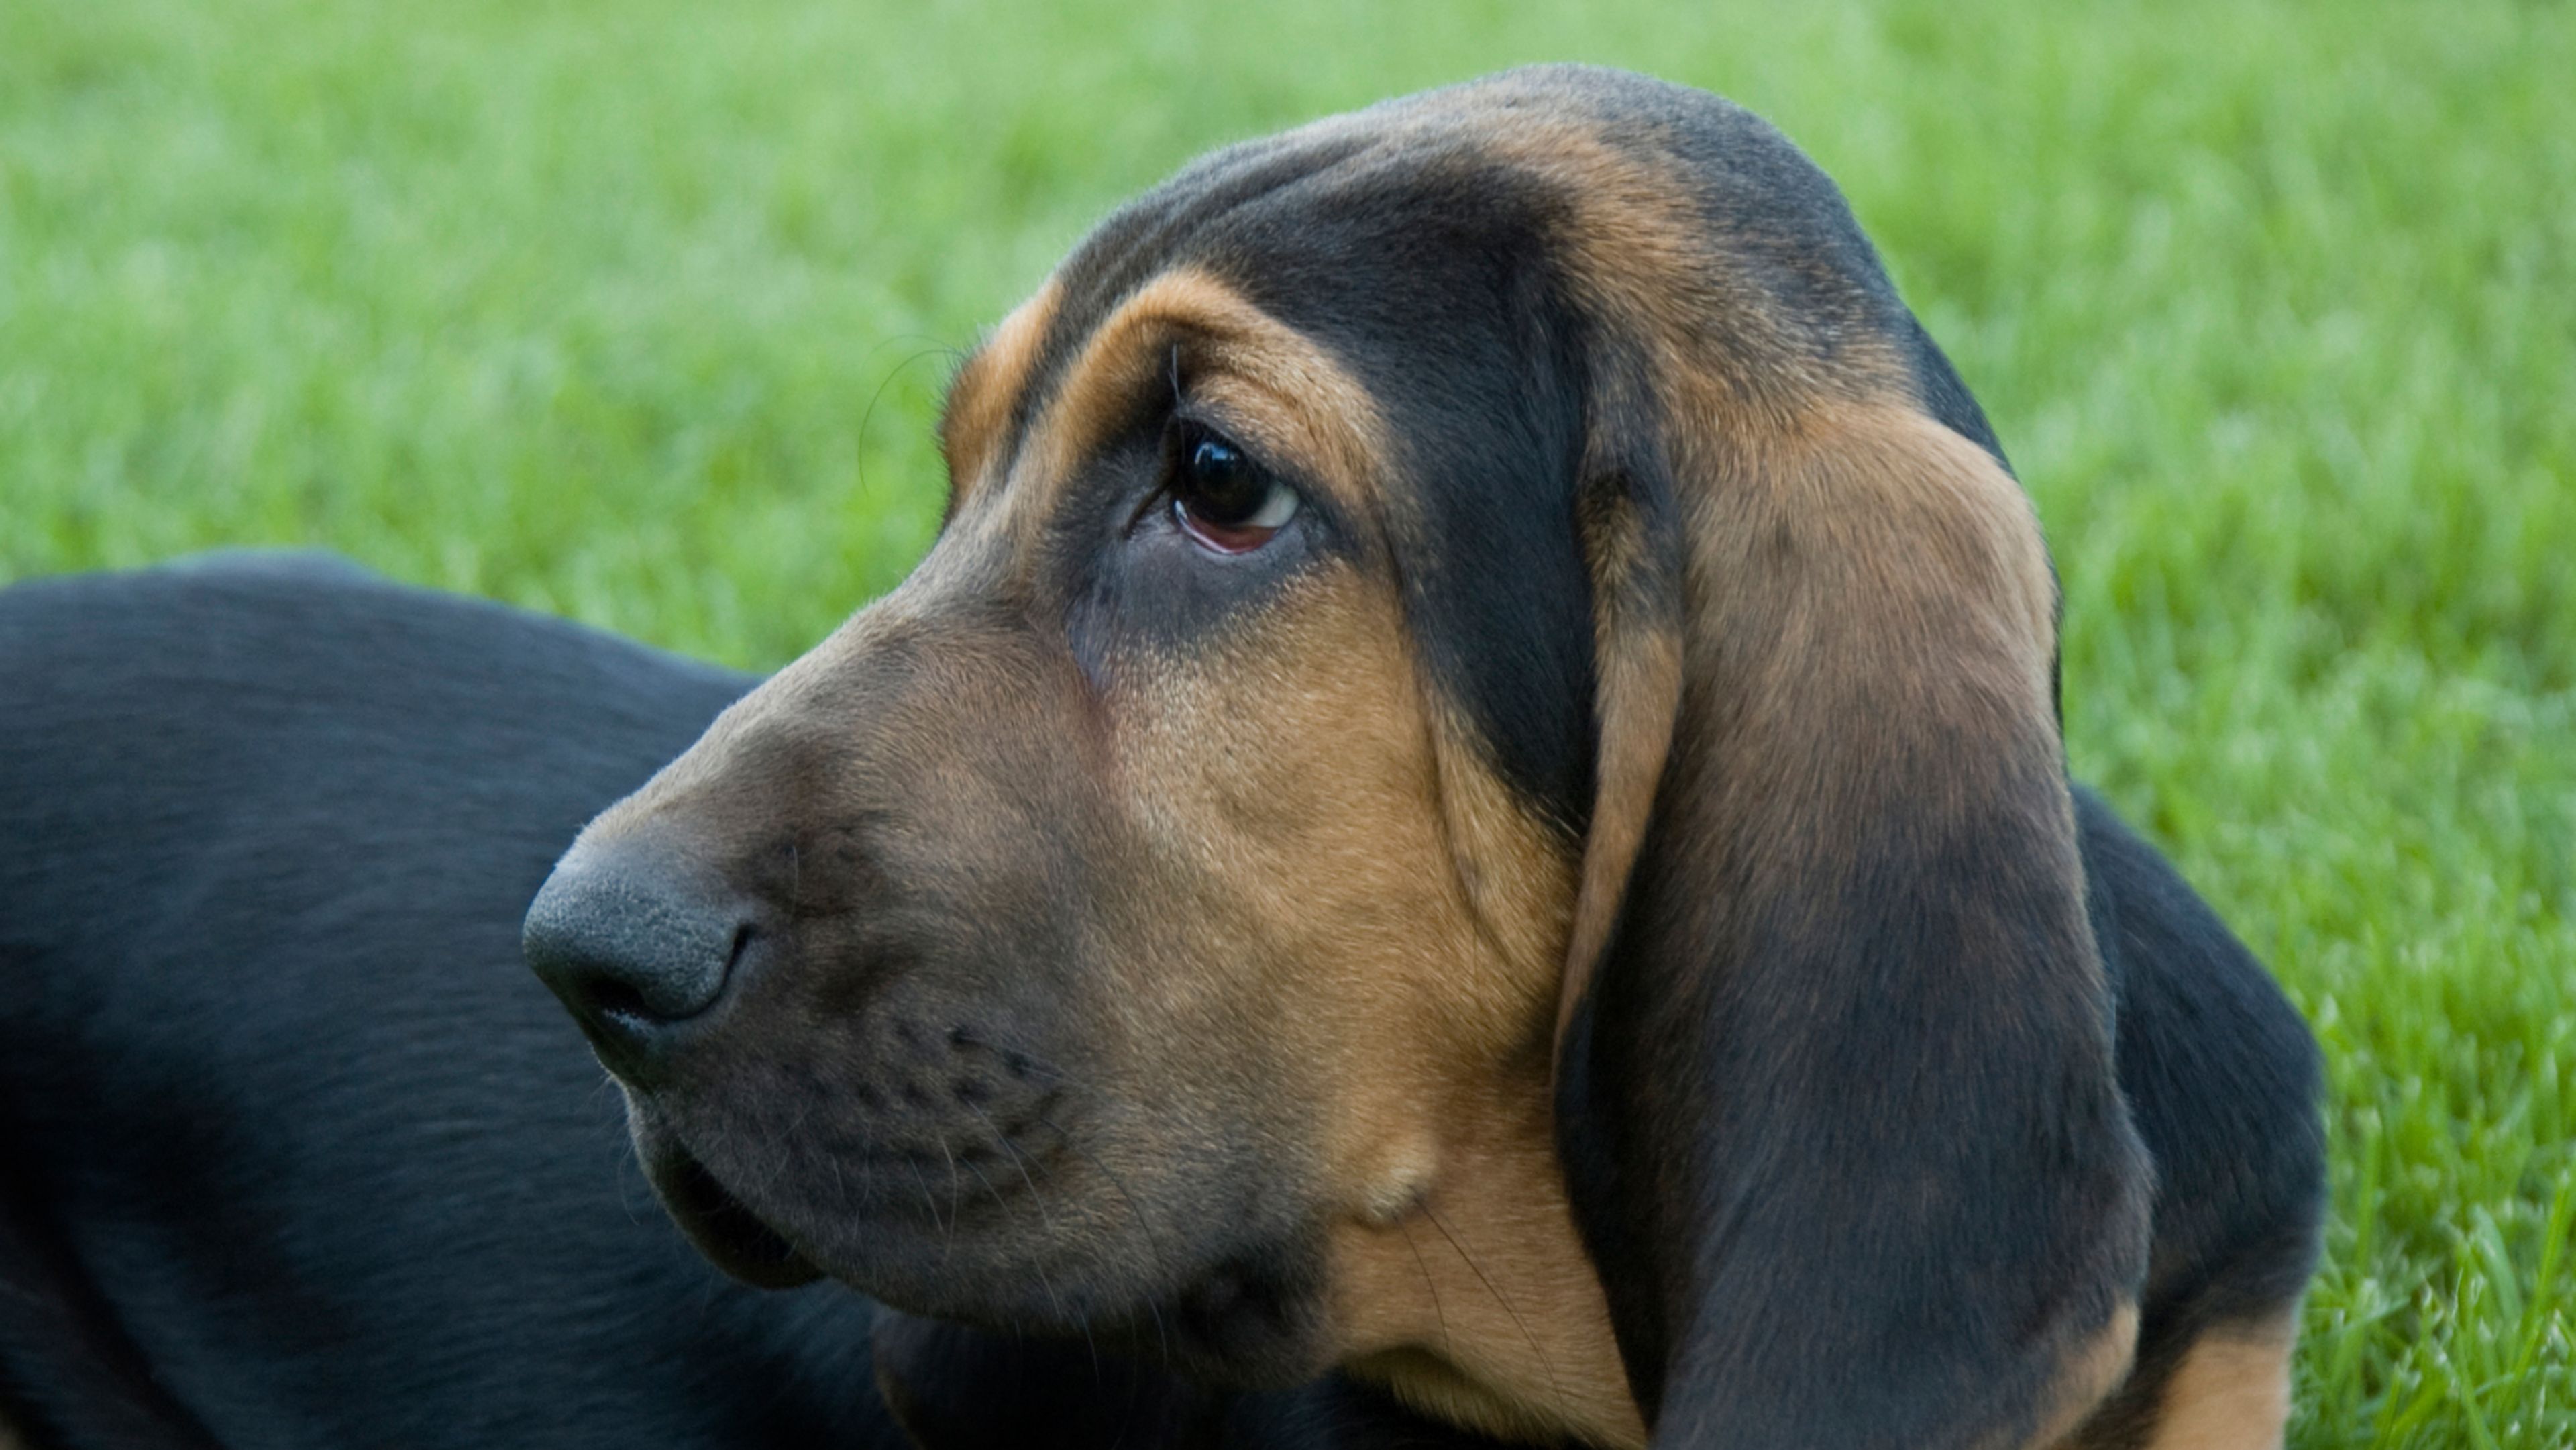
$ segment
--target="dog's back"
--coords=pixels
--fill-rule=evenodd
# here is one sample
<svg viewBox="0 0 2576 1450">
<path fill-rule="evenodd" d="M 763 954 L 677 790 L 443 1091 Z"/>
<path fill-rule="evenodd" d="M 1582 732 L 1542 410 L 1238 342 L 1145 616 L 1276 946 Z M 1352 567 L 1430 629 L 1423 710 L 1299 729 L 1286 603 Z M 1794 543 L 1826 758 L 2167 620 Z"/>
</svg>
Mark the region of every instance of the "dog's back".
<svg viewBox="0 0 2576 1450">
<path fill-rule="evenodd" d="M 620 1105 L 570 1023 L 520 963 L 519 913 L 581 822 L 681 750 L 748 681 L 551 620 L 385 584 L 329 560 L 248 555 L 129 575 L 35 583 L 0 593 L 0 1174 L 0 1418 L 40 1445 L 694 1445 L 899 1443 L 868 1381 L 869 1305 L 829 1285 L 782 1300 L 727 1282 L 672 1230 L 630 1161 Z"/>
</svg>

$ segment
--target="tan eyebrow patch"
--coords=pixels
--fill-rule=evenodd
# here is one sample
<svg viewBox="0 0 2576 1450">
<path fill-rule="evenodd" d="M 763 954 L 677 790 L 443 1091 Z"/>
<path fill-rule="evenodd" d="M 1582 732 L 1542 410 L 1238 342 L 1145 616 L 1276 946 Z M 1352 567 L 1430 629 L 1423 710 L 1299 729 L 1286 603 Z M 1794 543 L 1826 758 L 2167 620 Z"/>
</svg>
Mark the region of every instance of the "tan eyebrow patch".
<svg viewBox="0 0 2576 1450">
<path fill-rule="evenodd" d="M 1246 440 L 1286 455 L 1315 473 L 1318 482 L 1353 496 L 1364 493 L 1386 455 L 1384 422 L 1372 395 L 1315 341 L 1261 309 L 1232 287 L 1195 268 L 1165 272 L 1135 290 L 1087 339 L 1044 414 L 1032 428 L 1027 453 L 1036 477 L 1062 479 L 1104 442 L 1138 396 L 1171 387 L 1172 347 L 1187 345 L 1194 394 L 1222 409 L 1255 436 Z"/>
<path fill-rule="evenodd" d="M 950 475 L 950 512 L 981 482 L 996 442 L 1039 355 L 1042 343 L 1061 302 L 1061 284 L 1052 276 L 1037 292 L 1006 316 L 960 370 L 949 389 L 940 420 L 939 437 Z"/>
</svg>

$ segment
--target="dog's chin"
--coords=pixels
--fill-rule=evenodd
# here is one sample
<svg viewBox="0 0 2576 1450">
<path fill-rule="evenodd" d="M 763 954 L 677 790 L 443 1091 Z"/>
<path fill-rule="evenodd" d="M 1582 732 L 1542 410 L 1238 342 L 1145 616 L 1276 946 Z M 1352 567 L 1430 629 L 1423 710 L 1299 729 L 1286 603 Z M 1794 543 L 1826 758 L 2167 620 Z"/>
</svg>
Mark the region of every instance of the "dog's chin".
<svg viewBox="0 0 2576 1450">
<path fill-rule="evenodd" d="M 1274 1389 L 1301 1383 L 1330 1368 L 1316 1255 L 1283 1242 L 1237 1247 L 1155 1282 L 1077 1281 L 1048 1277 L 1043 1266 L 983 1262 L 943 1235 L 938 1257 L 875 1254 L 858 1263 L 828 1229 L 803 1246 L 754 1211 L 695 1154 L 649 1103 L 630 1098 L 630 1129 L 647 1178 L 671 1217 L 701 1254 L 731 1277 L 757 1287 L 783 1290 L 829 1276 L 906 1313 L 972 1327 L 1075 1338 L 1165 1365 L 1210 1385 L 1236 1389 Z M 865 1236 L 880 1247 L 911 1232 L 910 1225 L 876 1223 Z"/>
<path fill-rule="evenodd" d="M 631 1113 L 631 1131 L 647 1178 L 671 1218 L 701 1254 L 729 1276 L 756 1287 L 774 1289 L 794 1288 L 823 1277 L 823 1271 L 778 1233 L 743 1206 L 677 1139 L 646 1112 Z"/>
</svg>

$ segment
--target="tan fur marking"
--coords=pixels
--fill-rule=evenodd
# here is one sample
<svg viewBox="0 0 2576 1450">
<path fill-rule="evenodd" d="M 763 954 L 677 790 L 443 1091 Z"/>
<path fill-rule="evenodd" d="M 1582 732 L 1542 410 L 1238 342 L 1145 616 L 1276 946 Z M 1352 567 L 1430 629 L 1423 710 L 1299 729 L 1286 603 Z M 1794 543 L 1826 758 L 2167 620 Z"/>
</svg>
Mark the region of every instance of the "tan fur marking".
<svg viewBox="0 0 2576 1450">
<path fill-rule="evenodd" d="M 2286 1315 L 2270 1323 L 2245 1330 L 2208 1332 L 2189 1350 L 2164 1389 L 2148 1450 L 2274 1450 L 2281 1445 L 2290 1409 L 2290 1363 L 2295 1341 L 2295 1318 Z"/>
<path fill-rule="evenodd" d="M 1588 521 L 1583 540 L 1595 595 L 1596 715 L 1600 731 L 1595 800 L 1562 971 L 1551 1053 L 1560 1052 L 1570 1020 L 1600 962 L 1648 826 L 1681 701 L 1682 640 L 1668 600 L 1657 596 L 1673 581 L 1654 579 L 1637 508 L 1623 501 L 1608 504 L 1609 515 Z"/>
<path fill-rule="evenodd" d="M 1903 395 L 1911 373 L 1894 347 L 1878 335 L 1838 335 L 1829 355 L 1817 346 L 1814 320 L 1780 306 L 1775 296 L 1749 275 L 1730 251 L 1735 242 L 1687 202 L 1695 187 L 1668 159 L 1619 148 L 1577 122 L 1498 126 L 1489 152 L 1562 190 L 1578 217 L 1555 234 L 1574 286 L 1602 315 L 1627 325 L 1629 338 L 1653 349 L 1659 377 L 1687 407 L 1672 417 L 1686 445 L 1695 425 L 1722 423 L 1730 430 L 1790 426 L 1807 405 L 1822 399 L 1854 400 Z"/>
<path fill-rule="evenodd" d="M 1031 472 L 1038 477 L 1064 477 L 1075 462 L 1097 448 L 1119 405 L 1148 389 L 1168 389 L 1172 346 L 1188 344 L 1195 396 L 1220 408 L 1241 410 L 1248 443 L 1286 452 L 1340 489 L 1358 490 L 1372 480 L 1387 451 L 1375 399 L 1312 340 L 1280 323 L 1225 284 L 1196 270 L 1178 269 L 1161 274 L 1132 293 L 1087 341 L 1032 436 Z"/>
<path fill-rule="evenodd" d="M 1006 317 L 961 368 L 947 393 L 940 422 L 941 444 L 950 475 L 952 509 L 981 483 L 999 433 L 1006 423 L 1060 302 L 1060 284 L 1052 277 L 1038 291 Z"/>
<path fill-rule="evenodd" d="M 2122 1305 L 2102 1329 L 2066 1356 L 2058 1378 L 2056 1403 L 2041 1431 L 2023 1443 L 2037 1450 L 2061 1445 L 2125 1380 L 2134 1364 L 2140 1313 L 2134 1303 Z"/>
<path fill-rule="evenodd" d="M 1555 1156 L 1541 1061 L 1530 1061 L 1507 1093 L 1460 1083 L 1438 1184 L 1410 1214 L 1391 1224 L 1352 1223 L 1336 1235 L 1333 1258 L 1336 1301 L 1351 1372 L 1379 1382 L 1425 1413 L 1511 1439 L 1550 1444 L 1569 1436 L 1580 1443 L 1633 1450 L 1647 1440 L 1610 1328 L 1606 1300 L 1574 1227 Z"/>
<path fill-rule="evenodd" d="M 1952 660 L 1921 652 L 1936 630 L 1965 631 L 1977 657 L 2010 663 L 2020 674 L 2010 705 L 2045 708 L 2054 642 L 2053 585 L 2034 512 L 2026 495 L 1987 453 L 1905 404 L 1881 403 L 1817 407 L 1762 460 L 1784 487 L 1767 505 L 1796 512 L 1795 519 L 1772 518 L 1794 530 L 1791 547 L 1820 556 L 1894 614 L 1883 629 L 1842 631 L 1863 654 L 1829 663 L 1896 676 L 1941 676 Z M 1731 552 L 1746 553 L 1780 536 L 1743 532 L 1754 523 L 1723 507 L 1703 511 L 1704 520 L 1724 526 Z"/>
</svg>

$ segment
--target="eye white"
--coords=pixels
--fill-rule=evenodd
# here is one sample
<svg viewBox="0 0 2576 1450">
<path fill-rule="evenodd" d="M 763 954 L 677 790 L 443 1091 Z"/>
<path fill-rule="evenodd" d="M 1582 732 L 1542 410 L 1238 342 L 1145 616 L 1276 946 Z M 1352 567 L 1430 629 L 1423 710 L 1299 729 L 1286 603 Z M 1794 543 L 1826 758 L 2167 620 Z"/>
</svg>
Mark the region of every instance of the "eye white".
<svg viewBox="0 0 2576 1450">
<path fill-rule="evenodd" d="M 1259 507 L 1251 516 L 1242 521 L 1240 527 L 1271 530 L 1282 527 L 1295 517 L 1301 506 L 1301 498 L 1294 489 L 1281 482 L 1272 481 Z"/>
</svg>

